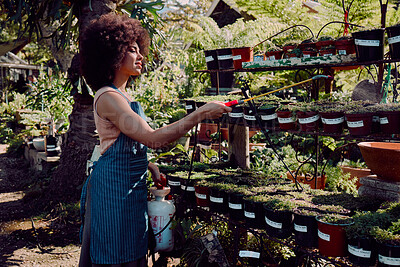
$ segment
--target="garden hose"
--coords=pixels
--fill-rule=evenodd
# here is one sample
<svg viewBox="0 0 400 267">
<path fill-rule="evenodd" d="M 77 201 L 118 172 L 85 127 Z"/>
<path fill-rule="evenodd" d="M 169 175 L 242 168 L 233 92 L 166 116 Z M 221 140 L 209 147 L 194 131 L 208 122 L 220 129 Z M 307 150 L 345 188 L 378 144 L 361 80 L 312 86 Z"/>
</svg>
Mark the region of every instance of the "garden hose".
<svg viewBox="0 0 400 267">
<path fill-rule="evenodd" d="M 391 69 L 391 64 L 388 64 L 387 69 L 387 76 L 385 78 L 383 85 L 381 89 L 382 96 L 381 103 L 387 103 L 387 98 L 389 90 L 389 88 L 392 88 L 392 84 L 390 83 Z"/>
</svg>

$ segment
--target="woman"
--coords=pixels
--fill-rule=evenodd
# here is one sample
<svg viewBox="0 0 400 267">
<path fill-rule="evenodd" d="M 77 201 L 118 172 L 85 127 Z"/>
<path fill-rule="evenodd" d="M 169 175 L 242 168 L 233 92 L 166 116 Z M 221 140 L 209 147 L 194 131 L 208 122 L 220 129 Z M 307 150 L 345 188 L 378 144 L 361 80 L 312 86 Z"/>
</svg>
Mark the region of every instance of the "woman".
<svg viewBox="0 0 400 267">
<path fill-rule="evenodd" d="M 210 102 L 178 121 L 154 131 L 146 122 L 143 111 L 139 103 L 132 100 L 125 90 L 126 85 L 130 77 L 140 75 L 150 42 L 148 34 L 138 21 L 127 17 L 114 14 L 107 14 L 92 22 L 85 30 L 80 41 L 81 69 L 85 80 L 96 93 L 94 100 L 94 115 L 97 129 L 100 139 L 101 156 L 95 165 L 91 175 L 82 191 L 81 206 L 85 214 L 80 262 L 80 266 L 146 266 L 148 220 L 147 213 L 147 198 L 146 177 L 148 168 L 155 182 L 160 184 L 160 176 L 156 166 L 148 163 L 146 153 L 147 147 L 158 148 L 167 145 L 182 136 L 204 119 L 214 119 L 232 110 L 221 102 Z"/>
</svg>

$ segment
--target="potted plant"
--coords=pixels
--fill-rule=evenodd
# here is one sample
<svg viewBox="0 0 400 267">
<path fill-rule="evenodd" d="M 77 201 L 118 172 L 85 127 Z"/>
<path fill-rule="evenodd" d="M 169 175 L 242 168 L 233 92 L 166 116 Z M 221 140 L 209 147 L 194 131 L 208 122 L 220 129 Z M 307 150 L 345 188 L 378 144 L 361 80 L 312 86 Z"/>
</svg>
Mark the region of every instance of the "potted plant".
<svg viewBox="0 0 400 267">
<path fill-rule="evenodd" d="M 329 46 L 324 46 L 320 48 L 319 52 L 320 56 L 329 56 L 336 55 L 336 49 L 334 45 L 327 45 Z"/>
<path fill-rule="evenodd" d="M 228 193 L 228 207 L 229 215 L 232 219 L 237 220 L 243 220 L 244 218 L 244 199 L 243 201 L 244 196 L 252 194 L 248 186 L 236 186 L 232 185 L 232 186 L 227 193 Z"/>
<path fill-rule="evenodd" d="M 265 229 L 265 225 L 264 212 L 263 206 L 266 201 L 268 201 L 268 197 L 263 194 L 250 194 L 243 197 L 244 209 L 244 216 L 247 224 L 252 227 L 261 229 Z M 261 191 L 265 192 L 264 190 Z"/>
<path fill-rule="evenodd" d="M 355 101 L 346 105 L 345 117 L 347 122 L 348 129 L 350 134 L 359 136 L 362 135 L 369 135 L 372 131 L 372 122 L 373 114 L 377 112 L 376 106 L 370 104 L 362 101 Z"/>
<path fill-rule="evenodd" d="M 316 44 L 317 40 L 313 37 L 302 41 L 298 46 L 303 52 L 305 51 L 309 51 L 315 49 L 316 52 Z"/>
<path fill-rule="evenodd" d="M 381 104 L 376 104 L 377 108 L 379 109 L 378 113 L 379 117 L 380 129 L 383 133 L 388 134 L 396 134 L 400 133 L 400 104 L 398 103 L 383 103 Z"/>
<path fill-rule="evenodd" d="M 295 128 L 295 124 L 296 118 L 294 113 L 292 112 L 291 105 L 286 103 L 280 103 L 280 104 L 276 110 L 277 118 L 278 118 L 279 126 L 281 130 L 291 130 Z"/>
<path fill-rule="evenodd" d="M 293 215 L 292 211 L 297 205 L 291 200 L 290 195 L 284 194 L 276 194 L 274 195 L 269 195 L 269 200 L 264 203 L 264 213 L 266 225 L 266 231 L 268 235 L 279 238 L 284 239 L 290 237 L 292 233 L 293 229 Z"/>
<path fill-rule="evenodd" d="M 284 51 L 283 49 L 277 47 L 273 47 L 271 48 L 265 52 L 265 60 L 275 60 L 282 59 L 282 58 Z"/>
<path fill-rule="evenodd" d="M 341 37 L 340 37 L 335 40 L 335 45 L 337 52 L 338 55 L 347 55 L 354 54 L 356 53 L 355 46 L 354 38 L 352 36 L 346 35 Z"/>
<path fill-rule="evenodd" d="M 317 51 L 316 47 L 307 47 L 302 50 L 302 54 L 303 58 L 316 57 L 318 54 L 318 49 Z"/>
<path fill-rule="evenodd" d="M 390 56 L 391 54 L 391 59 L 399 59 L 400 57 L 400 44 L 398 41 L 398 39 L 400 35 L 400 23 L 389 27 L 387 27 L 385 29 L 387 33 L 389 46 Z"/>
<path fill-rule="evenodd" d="M 346 159 L 344 159 L 339 165 L 339 166 L 345 174 L 346 173 L 350 173 L 350 179 L 357 178 L 356 185 L 358 189 L 361 185 L 360 180 L 360 178 L 368 176 L 372 174 L 371 170 L 369 169 L 364 161 L 356 160 L 358 161 L 353 161 Z"/>
<path fill-rule="evenodd" d="M 198 206 L 203 207 L 209 207 L 209 198 L 210 200 L 209 188 L 210 180 L 208 179 L 200 179 L 202 180 L 197 180 L 194 186 L 195 190 L 196 202 Z"/>
<path fill-rule="evenodd" d="M 356 32 L 352 33 L 352 35 L 355 41 L 356 49 L 357 60 L 360 62 L 375 61 L 382 60 L 384 55 L 384 29 L 379 28 L 377 29 L 370 29 Z"/>
<path fill-rule="evenodd" d="M 346 233 L 348 244 L 349 260 L 353 263 L 357 265 L 364 266 L 371 266 L 375 265 L 376 261 L 377 253 L 377 246 L 374 239 L 372 235 L 372 231 L 375 227 L 386 228 L 389 226 L 392 218 L 388 213 L 380 211 L 376 212 L 367 211 L 369 212 L 358 212 L 353 216 L 354 224 L 350 225 L 346 227 Z"/>
<path fill-rule="evenodd" d="M 300 131 L 307 132 L 317 132 L 319 128 L 320 124 L 320 115 L 319 117 L 317 106 L 315 102 L 309 102 L 311 103 L 304 102 L 300 102 L 295 105 L 293 105 L 293 110 L 291 111 L 296 112 L 298 122 L 300 126 Z"/>
<path fill-rule="evenodd" d="M 218 213 L 225 214 L 228 212 L 228 203 L 227 190 L 231 188 L 232 186 L 231 184 L 221 183 L 212 183 L 212 181 L 209 185 L 210 199 L 210 210 Z"/>
<path fill-rule="evenodd" d="M 335 41 L 334 41 L 333 37 L 329 36 L 323 36 L 319 37 L 316 43 L 316 47 L 318 50 L 319 51 L 325 49 L 325 48 L 330 46 L 334 46 Z"/>
<path fill-rule="evenodd" d="M 374 227 L 371 231 L 372 235 L 378 244 L 378 266 L 396 266 L 400 261 L 400 218 L 391 224 L 388 228 Z"/>
<path fill-rule="evenodd" d="M 277 122 L 277 113 L 276 115 L 277 104 L 275 103 L 264 103 L 259 106 L 257 111 L 260 116 L 261 120 L 262 126 L 263 127 L 270 130 L 275 130 L 275 129 Z"/>
<path fill-rule="evenodd" d="M 347 252 L 347 248 L 346 235 L 345 228 L 350 225 L 354 223 L 351 217 L 339 214 L 325 214 L 316 217 L 318 225 L 318 245 L 319 251 L 322 255 L 330 257 L 341 257 L 346 256 Z"/>
<path fill-rule="evenodd" d="M 319 209 L 314 205 L 310 204 L 306 206 L 299 206 L 293 210 L 294 218 L 294 227 L 295 241 L 298 245 L 306 247 L 318 247 L 318 225 L 315 217 L 325 213 Z"/>
<path fill-rule="evenodd" d="M 344 103 L 336 101 L 338 102 L 318 102 L 317 109 L 321 117 L 321 121 L 323 126 L 323 133 L 341 134 L 343 133 L 345 118 L 344 114 L 345 108 Z"/>
</svg>

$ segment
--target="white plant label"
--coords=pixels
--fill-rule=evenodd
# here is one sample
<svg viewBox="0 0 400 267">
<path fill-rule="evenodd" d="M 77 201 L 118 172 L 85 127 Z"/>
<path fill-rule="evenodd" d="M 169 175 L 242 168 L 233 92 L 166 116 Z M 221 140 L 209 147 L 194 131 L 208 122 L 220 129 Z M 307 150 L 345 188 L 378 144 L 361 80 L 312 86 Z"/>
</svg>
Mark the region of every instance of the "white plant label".
<svg viewBox="0 0 400 267">
<path fill-rule="evenodd" d="M 223 198 L 219 198 L 210 196 L 210 201 L 214 203 L 223 203 Z"/>
<path fill-rule="evenodd" d="M 269 57 L 269 60 L 275 60 L 275 58 L 276 60 L 275 55 L 273 55 Z"/>
<path fill-rule="evenodd" d="M 193 106 L 191 105 L 186 105 L 186 109 L 193 109 Z"/>
<path fill-rule="evenodd" d="M 294 118 L 295 117 L 283 118 L 278 117 L 278 122 L 283 124 L 286 123 L 291 123 L 295 121 Z"/>
<path fill-rule="evenodd" d="M 200 199 L 207 199 L 207 196 L 205 194 L 195 193 L 195 196 Z"/>
<path fill-rule="evenodd" d="M 254 56 L 254 62 L 259 62 L 264 60 L 263 56 Z"/>
<path fill-rule="evenodd" d="M 255 121 L 256 119 L 256 117 L 254 116 L 248 115 L 244 115 L 244 118 L 247 120 Z"/>
<path fill-rule="evenodd" d="M 347 54 L 346 50 L 338 50 L 338 54 L 341 55 L 346 55 Z"/>
<path fill-rule="evenodd" d="M 400 34 L 399 36 L 395 36 L 395 37 L 388 38 L 388 43 L 391 44 L 397 43 L 400 42 Z"/>
<path fill-rule="evenodd" d="M 242 204 L 236 204 L 228 202 L 228 204 L 229 208 L 237 210 L 241 210 L 242 208 Z"/>
<path fill-rule="evenodd" d="M 303 54 L 303 58 L 310 58 L 312 56 L 309 54 Z"/>
<path fill-rule="evenodd" d="M 232 55 L 220 55 L 222 56 L 218 56 L 218 60 L 227 60 L 232 59 Z"/>
<path fill-rule="evenodd" d="M 330 125 L 334 125 L 338 124 L 343 123 L 345 119 L 344 117 L 339 117 L 341 118 L 337 118 L 331 119 L 321 118 L 321 119 L 324 125 L 325 124 Z"/>
<path fill-rule="evenodd" d="M 184 190 L 192 192 L 195 191 L 195 188 L 190 186 L 181 185 L 181 189 Z M 186 188 L 187 186 L 187 190 Z"/>
<path fill-rule="evenodd" d="M 379 116 L 373 116 L 372 118 L 372 122 L 379 122 Z"/>
<path fill-rule="evenodd" d="M 229 117 L 235 118 L 239 118 L 243 117 L 243 113 L 234 113 L 230 112 L 229 115 Z"/>
<path fill-rule="evenodd" d="M 168 184 L 172 186 L 180 186 L 180 182 L 178 181 L 168 181 Z"/>
<path fill-rule="evenodd" d="M 364 124 L 362 120 L 360 121 L 347 121 L 347 123 L 348 127 L 352 128 L 356 128 L 363 127 L 364 125 Z"/>
<path fill-rule="evenodd" d="M 380 40 L 367 40 L 359 39 L 355 39 L 355 44 L 361 46 L 378 47 L 380 46 Z"/>
<path fill-rule="evenodd" d="M 349 253 L 358 257 L 365 258 L 370 258 L 371 256 L 371 251 L 363 250 L 362 248 L 358 248 L 354 246 L 348 245 L 348 249 Z"/>
<path fill-rule="evenodd" d="M 327 234 L 324 233 L 319 230 L 318 231 L 318 237 L 322 239 L 323 240 L 330 242 L 330 236 L 331 235 Z"/>
<path fill-rule="evenodd" d="M 260 254 L 259 252 L 247 251 L 242 250 L 240 251 L 239 252 L 239 257 L 243 257 L 242 258 L 244 257 L 257 258 L 257 259 L 260 258 Z"/>
<path fill-rule="evenodd" d="M 379 254 L 378 257 L 379 262 L 392 266 L 400 266 L 400 258 L 395 258 L 383 256 Z"/>
<path fill-rule="evenodd" d="M 244 216 L 248 218 L 255 219 L 255 213 L 253 212 L 244 211 Z"/>
<path fill-rule="evenodd" d="M 294 224 L 294 230 L 298 232 L 302 232 L 307 233 L 307 226 L 300 225 Z"/>
<path fill-rule="evenodd" d="M 268 225 L 274 228 L 281 229 L 282 229 L 282 223 L 275 222 L 269 219 L 265 216 L 265 220 Z"/>
<path fill-rule="evenodd" d="M 323 56 L 332 56 L 332 53 L 326 53 L 328 54 L 324 54 Z"/>
<path fill-rule="evenodd" d="M 381 118 L 380 119 L 380 124 L 388 124 L 389 122 L 388 118 L 387 117 L 383 117 Z"/>
<path fill-rule="evenodd" d="M 277 114 L 275 112 L 274 114 L 268 115 L 261 115 L 261 119 L 264 120 L 272 120 L 277 118 Z"/>
<path fill-rule="evenodd" d="M 234 57 L 233 55 L 233 60 L 241 60 L 241 55 L 235 55 Z"/>
<path fill-rule="evenodd" d="M 319 115 L 315 115 L 315 116 L 304 118 L 300 118 L 298 119 L 300 124 L 304 124 L 311 123 L 318 121 L 318 120 L 320 117 Z"/>
<path fill-rule="evenodd" d="M 205 58 L 206 62 L 207 63 L 213 61 L 214 61 L 214 57 L 212 56 L 208 56 Z"/>
</svg>

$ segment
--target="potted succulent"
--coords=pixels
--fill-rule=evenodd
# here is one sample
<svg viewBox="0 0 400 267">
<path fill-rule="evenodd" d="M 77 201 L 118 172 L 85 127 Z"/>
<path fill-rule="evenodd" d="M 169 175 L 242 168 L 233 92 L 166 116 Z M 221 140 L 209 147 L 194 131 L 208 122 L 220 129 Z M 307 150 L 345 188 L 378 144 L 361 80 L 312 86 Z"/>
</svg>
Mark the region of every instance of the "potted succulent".
<svg viewBox="0 0 400 267">
<path fill-rule="evenodd" d="M 228 192 L 228 207 L 229 215 L 232 219 L 239 220 L 243 220 L 244 218 L 244 199 L 243 201 L 244 196 L 250 195 L 252 194 L 248 186 L 232 186 L 232 187 Z"/>
<path fill-rule="evenodd" d="M 318 216 L 316 218 L 318 225 L 318 245 L 319 251 L 322 255 L 330 257 L 341 257 L 346 256 L 347 252 L 347 248 L 346 235 L 345 228 L 350 225 L 354 223 L 353 219 L 351 217 L 340 214 L 331 213 Z"/>
<path fill-rule="evenodd" d="M 355 44 L 354 39 L 352 36 L 346 35 L 341 37 L 340 37 L 335 40 L 335 44 L 336 50 L 338 55 L 347 55 L 354 54 L 356 53 L 355 48 Z"/>
<path fill-rule="evenodd" d="M 316 52 L 316 44 L 317 40 L 313 37 L 302 41 L 298 46 L 303 52 L 305 51 L 309 51 L 315 49 Z M 311 48 L 313 49 L 310 49 Z"/>
<path fill-rule="evenodd" d="M 307 47 L 302 50 L 302 54 L 303 58 L 316 57 L 318 54 L 318 50 L 314 47 Z"/>
<path fill-rule="evenodd" d="M 231 184 L 223 183 L 211 183 L 213 182 L 209 183 L 210 201 L 210 210 L 218 213 L 225 214 L 228 212 L 228 197 L 227 192 L 232 186 Z"/>
</svg>

